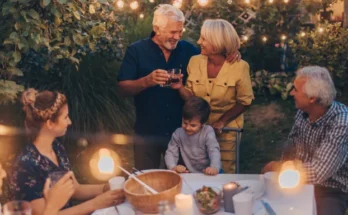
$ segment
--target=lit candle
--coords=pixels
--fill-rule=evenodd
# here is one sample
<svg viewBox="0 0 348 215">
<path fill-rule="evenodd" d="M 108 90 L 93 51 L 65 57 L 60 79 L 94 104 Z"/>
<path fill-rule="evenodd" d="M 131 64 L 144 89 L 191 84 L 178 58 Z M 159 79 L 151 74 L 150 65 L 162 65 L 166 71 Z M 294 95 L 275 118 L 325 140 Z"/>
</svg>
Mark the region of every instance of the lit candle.
<svg viewBox="0 0 348 215">
<path fill-rule="evenodd" d="M 230 212 L 234 213 L 234 208 L 232 198 L 238 191 L 241 188 L 235 183 L 231 183 L 233 182 L 229 183 L 228 183 L 223 186 L 223 190 L 224 206 L 225 212 Z"/>
<path fill-rule="evenodd" d="M 177 213 L 179 215 L 192 215 L 194 214 L 193 209 L 193 200 L 191 195 L 179 194 L 178 193 L 175 197 L 175 202 Z"/>
</svg>

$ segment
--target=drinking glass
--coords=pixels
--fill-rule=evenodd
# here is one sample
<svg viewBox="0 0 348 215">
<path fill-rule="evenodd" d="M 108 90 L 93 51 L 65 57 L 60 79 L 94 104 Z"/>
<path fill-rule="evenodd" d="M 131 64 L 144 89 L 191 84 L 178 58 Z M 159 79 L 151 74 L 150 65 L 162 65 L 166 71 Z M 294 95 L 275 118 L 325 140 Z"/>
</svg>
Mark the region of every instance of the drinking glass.
<svg viewBox="0 0 348 215">
<path fill-rule="evenodd" d="M 68 173 L 69 172 L 65 170 L 61 170 L 59 171 L 55 171 L 48 174 L 49 179 L 50 177 L 51 182 L 50 187 L 54 186 L 64 175 Z"/>
<path fill-rule="evenodd" d="M 30 202 L 24 201 L 13 201 L 6 203 L 3 208 L 4 215 L 31 215 L 32 213 Z"/>
</svg>

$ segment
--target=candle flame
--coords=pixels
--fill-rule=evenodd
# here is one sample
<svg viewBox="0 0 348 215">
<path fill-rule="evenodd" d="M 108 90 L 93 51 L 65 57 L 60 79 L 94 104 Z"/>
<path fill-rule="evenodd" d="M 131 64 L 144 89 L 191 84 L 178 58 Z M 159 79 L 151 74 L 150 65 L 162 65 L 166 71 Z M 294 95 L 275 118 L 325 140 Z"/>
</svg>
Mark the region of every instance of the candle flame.
<svg viewBox="0 0 348 215">
<path fill-rule="evenodd" d="M 113 160 L 110 156 L 103 156 L 102 158 L 101 156 L 98 162 L 98 169 L 100 173 L 111 174 L 114 172 L 114 168 L 115 164 Z"/>
<path fill-rule="evenodd" d="M 300 182 L 300 172 L 297 170 L 293 170 L 289 169 L 281 172 L 279 176 L 279 184 L 281 188 L 285 188 L 287 189 L 294 188 L 298 186 Z"/>
<path fill-rule="evenodd" d="M 121 164 L 121 160 L 118 154 L 112 150 L 107 148 L 100 148 L 99 150 L 95 151 L 91 158 L 90 159 L 89 164 L 91 172 L 94 178 L 95 178 L 102 181 L 108 180 L 112 177 L 120 173 L 120 171 L 115 167 Z"/>
</svg>

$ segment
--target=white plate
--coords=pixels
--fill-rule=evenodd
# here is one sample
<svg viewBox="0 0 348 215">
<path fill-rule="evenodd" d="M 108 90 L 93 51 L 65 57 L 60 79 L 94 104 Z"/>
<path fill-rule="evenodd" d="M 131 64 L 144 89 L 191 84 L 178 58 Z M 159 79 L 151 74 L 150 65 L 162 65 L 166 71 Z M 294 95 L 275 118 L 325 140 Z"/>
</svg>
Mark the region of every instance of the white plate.
<svg viewBox="0 0 348 215">
<path fill-rule="evenodd" d="M 248 186 L 249 188 L 242 192 L 248 193 L 253 195 L 253 199 L 255 200 L 260 198 L 264 193 L 265 189 L 264 183 L 262 181 L 254 180 L 242 180 L 238 181 L 235 181 L 243 187 Z"/>
<path fill-rule="evenodd" d="M 93 215 L 119 215 L 116 211 L 114 207 L 109 207 L 111 208 L 100 209 L 91 214 Z M 135 212 L 130 208 L 126 206 L 119 205 L 117 207 L 121 215 L 135 215 Z"/>
</svg>

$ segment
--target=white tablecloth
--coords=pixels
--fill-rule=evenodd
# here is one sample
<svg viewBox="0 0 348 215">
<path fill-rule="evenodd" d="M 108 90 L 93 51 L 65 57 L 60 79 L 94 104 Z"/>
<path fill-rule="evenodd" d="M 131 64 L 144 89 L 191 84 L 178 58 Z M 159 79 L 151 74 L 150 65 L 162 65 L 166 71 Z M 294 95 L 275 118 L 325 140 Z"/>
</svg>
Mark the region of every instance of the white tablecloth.
<svg viewBox="0 0 348 215">
<path fill-rule="evenodd" d="M 316 215 L 315 203 L 314 194 L 314 187 L 311 185 L 304 185 L 301 190 L 295 193 L 291 194 L 285 194 L 282 198 L 275 200 L 268 200 L 266 195 L 264 194 L 261 198 L 270 203 L 277 215 Z M 182 174 L 182 176 L 192 189 L 196 190 L 200 188 L 204 185 L 206 186 L 221 187 L 222 185 L 231 181 L 252 180 L 258 180 L 263 181 L 263 175 L 239 174 L 220 174 L 216 176 L 209 176 L 202 174 Z M 260 198 L 254 202 L 253 207 L 253 213 L 256 215 L 267 215 L 263 207 L 260 202 Z M 183 183 L 182 193 L 189 194 L 193 193 L 184 181 Z M 223 204 L 220 210 L 216 215 L 232 215 L 233 213 L 224 212 Z M 131 208 L 131 205 L 127 202 L 126 202 L 119 206 L 122 207 L 127 207 Z M 194 204 L 196 215 L 200 214 L 196 206 Z M 111 208 L 104 210 L 110 211 Z M 99 210 L 98 212 L 102 212 L 103 210 Z M 96 215 L 101 213 L 93 213 Z M 114 215 L 109 213 L 107 214 Z"/>
</svg>

